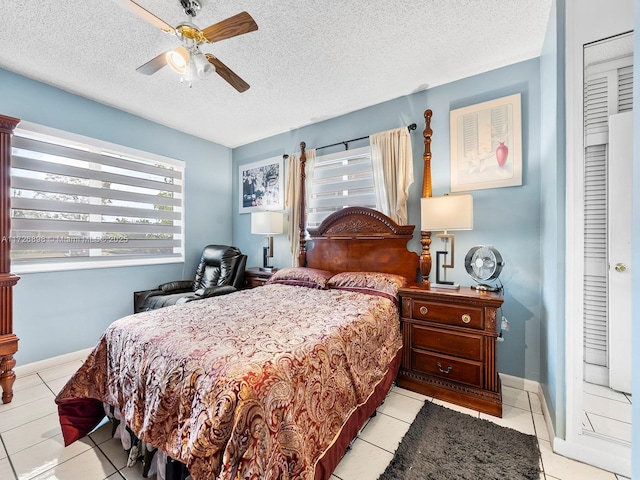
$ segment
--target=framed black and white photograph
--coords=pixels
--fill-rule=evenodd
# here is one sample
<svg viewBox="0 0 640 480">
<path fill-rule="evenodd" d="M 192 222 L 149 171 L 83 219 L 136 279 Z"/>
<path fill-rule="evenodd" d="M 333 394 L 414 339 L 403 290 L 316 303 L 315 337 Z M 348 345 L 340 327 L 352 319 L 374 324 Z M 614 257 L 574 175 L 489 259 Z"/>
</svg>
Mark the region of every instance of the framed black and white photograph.
<svg viewBox="0 0 640 480">
<path fill-rule="evenodd" d="M 269 210 L 282 210 L 284 207 L 284 178 L 283 161 L 282 157 L 275 157 L 273 158 L 239 166 L 239 190 L 240 194 L 239 205 L 239 213 L 249 213 L 254 211 Z"/>
<path fill-rule="evenodd" d="M 450 111 L 451 173 L 451 192 L 463 192 L 474 190 L 514 186 L 522 185 L 522 147 L 521 114 L 521 94 L 516 94 Z"/>
</svg>

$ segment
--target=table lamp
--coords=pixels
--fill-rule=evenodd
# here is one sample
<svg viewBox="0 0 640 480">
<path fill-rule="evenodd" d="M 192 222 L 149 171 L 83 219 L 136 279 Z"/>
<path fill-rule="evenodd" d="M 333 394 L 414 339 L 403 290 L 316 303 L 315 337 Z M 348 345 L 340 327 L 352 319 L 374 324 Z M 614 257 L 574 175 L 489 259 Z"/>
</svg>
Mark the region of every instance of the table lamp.
<svg viewBox="0 0 640 480">
<path fill-rule="evenodd" d="M 274 211 L 260 211 L 251 213 L 251 234 L 261 234 L 267 236 L 267 246 L 263 247 L 263 266 L 260 270 L 269 271 L 273 271 L 273 266 L 268 265 L 269 259 L 273 257 L 273 235 L 283 233 L 283 213 Z"/>
<path fill-rule="evenodd" d="M 443 231 L 444 233 L 436 235 L 445 242 L 445 251 L 436 251 L 436 283 L 430 286 L 440 288 L 459 289 L 459 285 L 446 280 L 446 268 L 454 268 L 454 235 L 446 232 L 454 230 L 471 230 L 473 226 L 473 198 L 471 194 L 447 195 L 439 197 L 426 197 L 421 199 L 421 231 Z M 450 263 L 447 263 L 447 256 L 449 252 L 446 249 L 450 240 Z M 443 271 L 443 275 L 440 279 L 440 266 Z"/>
</svg>

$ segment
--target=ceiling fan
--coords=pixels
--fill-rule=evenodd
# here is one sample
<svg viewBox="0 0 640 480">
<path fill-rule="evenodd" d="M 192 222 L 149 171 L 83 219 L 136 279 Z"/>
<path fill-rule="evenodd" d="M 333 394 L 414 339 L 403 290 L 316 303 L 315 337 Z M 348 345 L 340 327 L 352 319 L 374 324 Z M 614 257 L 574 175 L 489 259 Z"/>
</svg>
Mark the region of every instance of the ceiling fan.
<svg viewBox="0 0 640 480">
<path fill-rule="evenodd" d="M 200 45 L 206 43 L 213 43 L 257 30 L 258 26 L 249 13 L 244 11 L 201 30 L 191 22 L 201 7 L 199 0 L 179 0 L 189 20 L 173 27 L 134 1 L 130 0 L 113 0 L 118 4 L 165 32 L 175 36 L 180 40 L 181 45 L 176 48 L 162 53 L 147 62 L 136 69 L 140 73 L 147 75 L 152 75 L 167 65 L 181 76 L 181 81 L 186 81 L 190 87 L 194 80 L 206 78 L 214 71 L 239 92 L 243 92 L 249 89 L 249 85 L 215 56 L 209 53 L 203 54 L 200 50 Z"/>
</svg>

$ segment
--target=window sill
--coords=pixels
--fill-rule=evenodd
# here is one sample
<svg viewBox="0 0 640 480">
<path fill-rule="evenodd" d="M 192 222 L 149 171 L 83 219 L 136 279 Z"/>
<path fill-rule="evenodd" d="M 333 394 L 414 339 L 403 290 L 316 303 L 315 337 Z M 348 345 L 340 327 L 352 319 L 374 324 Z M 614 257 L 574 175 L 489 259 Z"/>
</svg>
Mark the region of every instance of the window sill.
<svg viewBox="0 0 640 480">
<path fill-rule="evenodd" d="M 93 261 L 66 263 L 48 264 L 18 265 L 12 265 L 11 272 L 17 275 L 23 274 L 44 273 L 62 271 L 82 270 L 139 266 L 147 266 L 169 264 L 180 263 L 184 263 L 184 256 L 171 258 L 153 259 L 117 260 L 105 262 L 106 261 Z"/>
</svg>

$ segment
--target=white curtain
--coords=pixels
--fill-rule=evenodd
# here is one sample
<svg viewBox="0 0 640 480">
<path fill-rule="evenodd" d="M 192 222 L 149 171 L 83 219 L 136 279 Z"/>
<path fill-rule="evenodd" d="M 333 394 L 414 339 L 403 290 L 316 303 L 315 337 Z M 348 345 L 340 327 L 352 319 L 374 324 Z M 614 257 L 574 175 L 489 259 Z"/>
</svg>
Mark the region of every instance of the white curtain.
<svg viewBox="0 0 640 480">
<path fill-rule="evenodd" d="M 410 133 L 406 127 L 400 128 L 374 134 L 370 136 L 371 152 L 374 186 L 376 197 L 377 209 L 400 225 L 408 224 L 407 205 L 409 186 L 414 182 L 412 151 Z"/>
<path fill-rule="evenodd" d="M 299 267 L 300 241 L 300 221 L 302 213 L 300 202 L 301 198 L 301 187 L 300 183 L 301 169 L 300 155 L 289 155 L 286 179 L 286 184 L 285 207 L 288 211 L 289 223 L 288 238 L 292 255 L 292 267 Z M 305 151 L 306 161 L 306 166 L 305 170 L 306 176 L 305 192 L 306 194 L 305 205 L 307 207 L 315 160 L 315 149 Z"/>
</svg>

